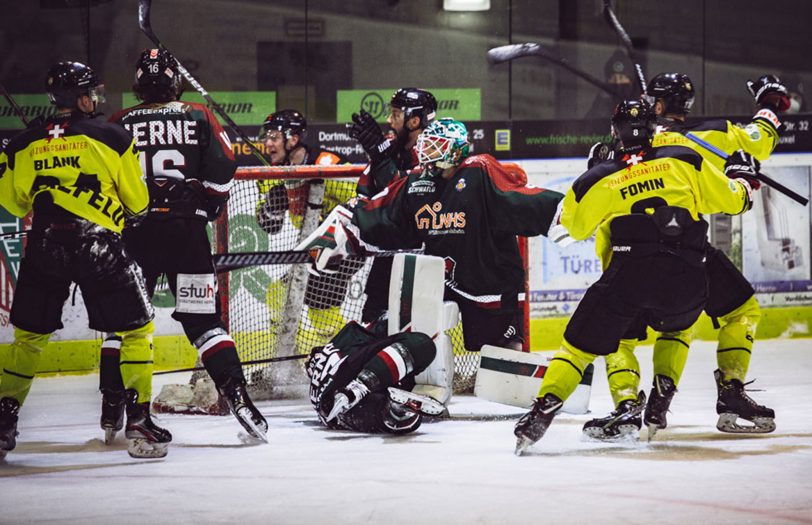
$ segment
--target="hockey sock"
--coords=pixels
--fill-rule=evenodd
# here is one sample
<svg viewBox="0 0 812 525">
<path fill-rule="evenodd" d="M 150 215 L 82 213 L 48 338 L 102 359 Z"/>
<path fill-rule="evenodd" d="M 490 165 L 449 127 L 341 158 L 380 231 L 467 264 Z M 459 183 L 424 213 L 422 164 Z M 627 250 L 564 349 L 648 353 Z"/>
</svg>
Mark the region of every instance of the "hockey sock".
<svg viewBox="0 0 812 525">
<path fill-rule="evenodd" d="M 637 399 L 640 381 L 640 368 L 639 363 L 634 353 L 638 340 L 634 339 L 621 339 L 617 351 L 605 357 L 607 377 L 609 388 L 616 408 L 623 401 Z"/>
<path fill-rule="evenodd" d="M 221 387 L 231 378 L 244 383 L 245 379 L 234 341 L 222 327 L 216 327 L 207 331 L 193 341 L 193 344 L 197 349 L 204 366 L 217 387 Z"/>
<path fill-rule="evenodd" d="M 15 338 L 10 350 L 7 361 L 4 366 L 2 378 L 0 382 L 0 398 L 9 397 L 16 399 L 22 405 L 29 392 L 43 351 L 47 345 L 51 334 L 38 334 L 14 327 Z"/>
<path fill-rule="evenodd" d="M 736 379 L 744 383 L 747 375 L 756 328 L 761 317 L 760 307 L 753 295 L 747 301 L 738 308 L 727 314 L 718 318 L 719 323 L 721 327 L 718 336 L 717 359 L 718 366 L 727 380 Z"/>
<path fill-rule="evenodd" d="M 402 379 L 415 370 L 415 363 L 414 358 L 408 348 L 401 342 L 394 342 L 381 350 L 370 360 L 359 374 L 358 378 L 372 391 L 380 391 L 398 384 Z"/>
<path fill-rule="evenodd" d="M 141 327 L 133 330 L 119 332 L 115 335 L 121 336 L 121 356 L 120 367 L 121 375 L 125 388 L 137 391 L 137 403 L 147 403 L 151 401 L 152 385 L 153 359 L 152 334 L 154 330 L 154 325 L 151 321 Z"/>
<path fill-rule="evenodd" d="M 561 348 L 555 355 L 545 373 L 542 384 L 537 397 L 541 398 L 549 393 L 555 395 L 564 402 L 581 382 L 585 368 L 598 356 L 580 350 L 563 339 Z"/>
<path fill-rule="evenodd" d="M 120 359 L 122 338 L 114 334 L 108 334 L 101 346 L 99 381 L 100 381 L 100 390 L 121 391 L 125 390 L 124 384 L 121 376 L 120 365 Z"/>
<path fill-rule="evenodd" d="M 687 360 L 690 343 L 692 338 L 690 329 L 682 331 L 662 333 L 658 335 L 653 350 L 653 369 L 654 375 L 663 375 L 673 380 L 676 387 L 679 382 Z"/>
</svg>

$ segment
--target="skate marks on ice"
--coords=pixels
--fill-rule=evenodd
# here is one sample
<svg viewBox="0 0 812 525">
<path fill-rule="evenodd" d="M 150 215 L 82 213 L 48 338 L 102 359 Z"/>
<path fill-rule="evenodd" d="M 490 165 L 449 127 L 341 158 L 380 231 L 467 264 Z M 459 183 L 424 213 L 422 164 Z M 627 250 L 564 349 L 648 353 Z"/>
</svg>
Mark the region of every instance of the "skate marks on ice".
<svg viewBox="0 0 812 525">
<path fill-rule="evenodd" d="M 132 465 L 140 465 L 163 461 L 159 459 L 133 459 L 126 455 L 127 445 L 125 440 L 117 441 L 110 445 L 105 445 L 102 439 L 92 439 L 82 443 L 61 443 L 41 441 L 37 442 L 21 442 L 0 464 L 0 478 L 77 471 L 85 471 Z M 65 463 L 57 464 L 39 465 L 42 455 L 65 455 Z M 81 462 L 83 456 L 89 462 Z M 52 463 L 54 459 L 47 459 L 47 463 Z M 98 453 L 113 453 L 100 456 Z M 107 463 L 106 459 L 112 460 Z"/>
</svg>

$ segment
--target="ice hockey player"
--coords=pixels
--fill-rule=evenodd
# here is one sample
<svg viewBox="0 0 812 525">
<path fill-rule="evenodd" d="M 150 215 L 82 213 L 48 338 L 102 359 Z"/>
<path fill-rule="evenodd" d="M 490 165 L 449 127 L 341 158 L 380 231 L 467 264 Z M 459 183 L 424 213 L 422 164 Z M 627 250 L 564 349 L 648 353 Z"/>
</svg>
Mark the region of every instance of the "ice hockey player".
<svg viewBox="0 0 812 525">
<path fill-rule="evenodd" d="M 547 234 L 563 196 L 559 193 L 528 185 L 525 175 L 504 169 L 492 156 L 485 154 L 469 156 L 468 131 L 461 122 L 446 117 L 430 124 L 420 135 L 415 149 L 423 171 L 395 176 L 397 167 L 391 157 L 372 167 L 375 176 L 389 177 L 394 181 L 372 199 L 356 206 L 351 225 L 338 223 L 342 240 L 333 248 L 322 250 L 315 264 L 321 267 L 338 254 L 354 253 L 357 240 L 382 249 L 397 249 L 425 243 L 425 254 L 445 258 L 445 300 L 457 302 L 462 318 L 466 350 L 477 351 L 485 344 L 520 350 L 524 337 L 522 317 L 524 296 L 524 272 L 516 237 Z"/>
<path fill-rule="evenodd" d="M 644 339 L 647 325 L 658 332 L 679 332 L 692 326 L 705 306 L 707 281 L 705 265 L 707 223 L 699 215 L 714 213 L 740 214 L 751 208 L 753 191 L 757 186 L 758 161 L 747 153 L 738 152 L 727 160 L 724 174 L 691 149 L 679 146 L 651 148 L 651 140 L 655 125 L 655 113 L 645 101 L 631 100 L 618 104 L 612 117 L 612 134 L 619 141 L 620 155 L 614 160 L 597 164 L 579 177 L 565 196 L 560 221 L 573 240 L 583 240 L 596 233 L 596 250 L 604 269 L 602 277 L 587 290 L 567 326 L 561 348 L 548 369 L 537 399 L 529 413 L 522 417 L 515 427 L 516 453 L 520 454 L 543 436 L 558 410 L 580 381 L 585 367 L 597 357 L 613 354 L 622 340 Z M 645 395 L 641 390 L 636 399 L 622 404 L 604 432 L 616 434 L 640 428 L 639 417 L 645 407 Z"/>
<path fill-rule="evenodd" d="M 717 370 L 714 374 L 718 388 L 717 411 L 719 415 L 717 427 L 720 431 L 737 433 L 770 432 L 775 429 L 774 411 L 753 401 L 743 390 L 757 325 L 761 315 L 752 286 L 722 251 L 709 246 L 706 264 L 709 286 L 709 294 L 705 310 L 718 327 Z M 688 138 L 687 134 L 710 145 L 726 157 L 741 149 L 762 161 L 767 159 L 778 143 L 778 133 L 781 125 L 777 115 L 789 106 L 786 90 L 776 77 L 769 75 L 762 76 L 755 82 L 748 82 L 748 88 L 761 108 L 746 127 L 739 127 L 724 119 L 687 123 L 686 118 L 694 103 L 695 89 L 690 77 L 681 73 L 660 73 L 651 80 L 647 88 L 647 99 L 657 115 L 657 130 L 652 142 L 653 146 L 677 145 L 691 148 L 711 164 L 724 170 L 724 158 Z M 649 439 L 659 430 L 667 427 L 667 413 L 686 362 L 691 339 L 689 330 L 658 334 L 653 351 L 654 378 L 643 419 L 649 430 Z M 625 411 L 622 406 L 636 400 L 640 380 L 638 363 L 633 351 L 636 341 L 622 341 L 619 350 L 606 358 L 609 384 L 617 410 L 608 417 L 589 421 L 583 430 L 593 437 L 602 439 L 617 437 L 603 432 L 607 423 Z M 738 422 L 739 418 L 753 423 L 745 425 Z"/>
<path fill-rule="evenodd" d="M 146 49 L 136 63 L 134 92 L 142 102 L 136 106 L 124 109 L 111 117 L 111 121 L 125 128 L 135 140 L 135 146 L 140 152 L 149 194 L 149 211 L 143 220 L 124 231 L 125 244 L 144 272 L 150 298 L 160 276 L 165 275 L 176 302 L 173 318 L 180 322 L 187 337 L 197 350 L 203 364 L 218 390 L 241 425 L 255 438 L 264 440 L 268 424 L 247 394 L 245 378 L 235 344 L 223 325 L 217 282 L 206 225 L 218 216 L 228 198 L 236 165 L 227 136 L 210 110 L 202 104 L 181 101 L 182 83 L 174 57 L 165 49 Z M 124 369 L 128 361 L 118 356 L 119 338 L 111 335 L 102 345 L 100 381 L 103 398 L 101 425 L 109 439 L 121 426 L 122 387 L 119 371 Z"/>
<path fill-rule="evenodd" d="M 370 198 L 382 190 L 392 182 L 391 176 L 398 176 L 399 171 L 381 171 L 372 168 L 387 159 L 392 159 L 398 170 L 407 171 L 416 167 L 418 163 L 414 147 L 420 134 L 436 118 L 437 102 L 433 94 L 426 90 L 410 87 L 397 89 L 390 100 L 390 111 L 387 121 L 395 137 L 387 139 L 372 115 L 365 111 L 352 115 L 353 124 L 350 125 L 350 133 L 363 147 L 369 158 L 371 166 L 359 179 L 357 190 L 358 195 Z M 392 263 L 391 258 L 375 258 L 373 262 L 365 286 L 366 301 L 362 313 L 362 322 L 372 322 L 386 313 L 389 291 L 389 280 Z"/>
<path fill-rule="evenodd" d="M 323 345 L 342 328 L 345 322 L 340 311 L 350 280 L 362 265 L 360 261 L 349 260 L 342 263 L 340 271 L 332 276 L 309 274 L 305 294 L 305 303 L 314 334 L 306 334 L 300 327 L 297 346 Z M 314 165 L 329 165 L 346 164 L 348 160 L 339 154 L 309 145 L 304 142 L 307 130 L 307 120 L 298 110 L 284 109 L 269 115 L 262 126 L 266 154 L 274 166 Z M 290 216 L 292 224 L 297 228 L 301 228 L 308 202 L 308 195 L 312 182 L 262 180 L 257 182 L 261 197 L 257 206 L 257 223 L 269 235 L 278 235 L 284 226 L 286 214 Z M 336 206 L 347 202 L 355 196 L 353 184 L 346 181 L 326 180 L 324 184 L 324 199 L 320 209 L 325 217 Z M 284 278 L 270 283 L 266 295 L 266 301 L 271 312 L 281 312 L 284 308 L 288 279 Z M 272 332 L 276 329 L 280 319 L 274 318 L 272 322 Z"/>
<path fill-rule="evenodd" d="M 424 370 L 435 358 L 435 346 L 430 337 L 420 332 L 400 333 L 386 337 L 384 323 L 373 324 L 366 328 L 355 322 L 350 322 L 326 345 L 313 348 L 305 367 L 310 378 L 310 399 L 322 423 L 329 428 L 374 433 L 407 434 L 414 431 L 420 426 L 423 415 L 439 415 L 445 407 L 432 398 L 411 392 L 415 376 Z"/>
<path fill-rule="evenodd" d="M 61 318 L 63 304 L 68 297 L 71 281 L 81 289 L 91 329 L 117 333 L 122 358 L 120 404 L 128 413 L 126 432 L 129 454 L 135 457 L 165 457 L 172 434 L 153 423 L 148 406 L 151 398 L 153 312 L 140 269 L 127 252 L 120 236 L 126 218 L 145 213 L 149 200 L 132 137 L 121 128 L 94 118 L 98 103 L 103 102 L 103 84 L 92 68 L 77 62 L 61 62 L 48 69 L 46 91 L 57 112 L 40 125 L 28 129 L 14 138 L 0 155 L 0 206 L 20 218 L 33 211 L 33 221 L 20 269 L 10 317 L 16 335 L 0 383 L 0 456 L 15 448 L 17 431 L 17 414 L 28 393 L 42 355 L 53 332 L 62 327 Z"/>
</svg>

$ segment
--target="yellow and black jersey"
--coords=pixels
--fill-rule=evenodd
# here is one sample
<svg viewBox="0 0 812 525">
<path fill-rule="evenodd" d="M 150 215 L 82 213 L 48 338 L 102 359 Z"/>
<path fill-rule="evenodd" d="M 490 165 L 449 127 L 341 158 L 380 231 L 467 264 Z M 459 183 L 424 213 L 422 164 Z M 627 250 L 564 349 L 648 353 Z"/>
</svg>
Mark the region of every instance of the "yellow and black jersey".
<svg viewBox="0 0 812 525">
<path fill-rule="evenodd" d="M 139 162 L 139 155 L 134 146 L 132 137 L 122 128 L 76 112 L 70 115 L 49 118 L 44 124 L 24 131 L 11 140 L 0 157 L 0 205 L 15 216 L 22 217 L 33 209 L 35 216 L 38 210 L 54 206 L 118 233 L 123 227 L 125 214 L 136 215 L 144 212 L 148 204 L 148 195 Z"/>
<path fill-rule="evenodd" d="M 652 141 L 652 146 L 683 146 L 695 150 L 718 169 L 723 170 L 725 159 L 715 154 L 686 136 L 688 133 L 716 148 L 728 156 L 738 150 L 744 150 L 761 161 L 766 160 L 778 144 L 779 135 L 778 130 L 781 124 L 776 115 L 771 110 L 761 109 L 747 126 L 741 127 L 723 119 L 712 120 L 696 123 L 682 123 L 677 121 L 659 120 L 657 131 Z"/>
<path fill-rule="evenodd" d="M 750 202 L 747 188 L 741 182 L 730 179 L 695 152 L 685 147 L 672 146 L 648 149 L 633 155 L 625 154 L 619 159 L 598 164 L 580 176 L 565 195 L 561 216 L 561 223 L 575 240 L 584 240 L 596 233 L 596 251 L 605 269 L 609 266 L 612 250 L 609 237 L 609 223 L 616 217 L 633 213 L 643 213 L 660 206 L 675 206 L 687 209 L 696 221 L 700 214 L 720 213 L 739 214 L 749 209 Z"/>
</svg>

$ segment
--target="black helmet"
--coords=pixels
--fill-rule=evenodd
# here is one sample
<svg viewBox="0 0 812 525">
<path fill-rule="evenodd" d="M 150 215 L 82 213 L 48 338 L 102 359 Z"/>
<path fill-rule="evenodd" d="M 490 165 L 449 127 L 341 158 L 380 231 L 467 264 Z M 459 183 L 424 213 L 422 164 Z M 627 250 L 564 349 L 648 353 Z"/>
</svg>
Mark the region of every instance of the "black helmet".
<svg viewBox="0 0 812 525">
<path fill-rule="evenodd" d="M 141 54 L 136 64 L 135 80 L 133 91 L 139 99 L 148 102 L 167 102 L 177 100 L 182 92 L 182 79 L 177 68 L 176 61 L 169 51 L 162 49 L 145 49 Z"/>
<path fill-rule="evenodd" d="M 649 146 L 656 121 L 656 118 L 653 111 L 646 101 L 638 100 L 627 100 L 618 104 L 615 108 L 611 119 L 612 131 L 613 136 L 619 140 L 622 148 L 625 152 L 634 152 Z"/>
<path fill-rule="evenodd" d="M 674 114 L 685 115 L 689 113 L 693 105 L 695 98 L 695 91 L 692 83 L 690 79 L 687 75 L 680 73 L 660 73 L 653 78 L 649 83 L 646 90 L 646 94 L 648 98 L 648 102 L 653 106 L 657 100 L 663 100 L 665 107 L 664 109 L 666 114 Z"/>
<path fill-rule="evenodd" d="M 52 104 L 62 108 L 74 108 L 78 97 L 84 95 L 95 97 L 97 102 L 103 102 L 102 84 L 98 76 L 90 67 L 78 62 L 65 61 L 55 64 L 48 71 L 46 83 L 46 91 Z"/>
<path fill-rule="evenodd" d="M 290 109 L 284 109 L 268 115 L 262 126 L 263 131 L 266 133 L 270 131 L 276 130 L 284 132 L 286 139 L 291 138 L 295 134 L 303 138 L 306 132 L 307 124 L 305 117 L 298 111 Z"/>
<path fill-rule="evenodd" d="M 420 117 L 419 128 L 424 129 L 433 121 L 436 115 L 437 107 L 437 102 L 434 96 L 428 91 L 421 89 L 408 87 L 399 89 L 393 95 L 390 103 L 391 107 L 399 109 L 404 112 L 404 119 L 407 120 L 415 115 Z"/>
</svg>

